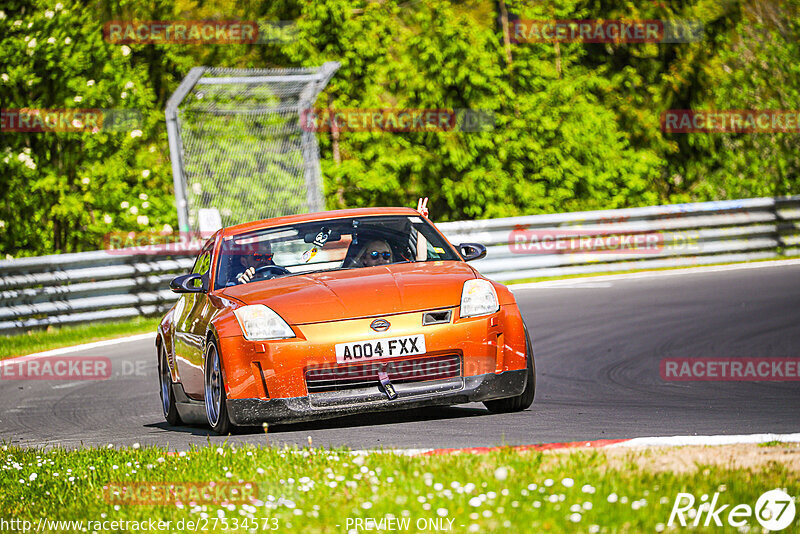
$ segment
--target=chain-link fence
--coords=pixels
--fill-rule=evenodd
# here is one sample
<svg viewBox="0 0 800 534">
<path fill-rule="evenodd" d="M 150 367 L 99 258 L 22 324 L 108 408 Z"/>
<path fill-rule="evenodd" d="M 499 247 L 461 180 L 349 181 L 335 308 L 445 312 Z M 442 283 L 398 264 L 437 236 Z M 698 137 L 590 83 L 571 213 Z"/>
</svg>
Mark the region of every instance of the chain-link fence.
<svg viewBox="0 0 800 534">
<path fill-rule="evenodd" d="M 318 146 L 314 132 L 301 128 L 301 111 L 312 107 L 316 98 L 340 65 L 332 61 L 318 68 L 281 69 L 228 69 L 200 67 L 192 69 L 168 102 L 166 113 L 180 231 L 206 230 L 220 224 L 224 226 L 272 217 L 321 210 L 323 205 Z"/>
</svg>

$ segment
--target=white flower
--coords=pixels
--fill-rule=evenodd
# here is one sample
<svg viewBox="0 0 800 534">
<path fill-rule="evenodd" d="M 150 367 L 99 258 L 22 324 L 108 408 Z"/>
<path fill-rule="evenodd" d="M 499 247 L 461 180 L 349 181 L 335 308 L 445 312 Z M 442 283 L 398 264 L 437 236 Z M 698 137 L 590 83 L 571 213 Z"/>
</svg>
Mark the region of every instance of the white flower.
<svg viewBox="0 0 800 534">
<path fill-rule="evenodd" d="M 4 11 L 0 10 L 0 20 L 4 20 L 6 19 L 6 15 Z"/>
<path fill-rule="evenodd" d="M 22 25 L 22 21 L 20 20 L 15 20 L 13 24 L 14 27 L 20 27 Z"/>
<path fill-rule="evenodd" d="M 56 41 L 54 37 L 51 37 L 47 39 L 47 43 L 53 45 L 51 44 L 55 44 Z"/>
<path fill-rule="evenodd" d="M 138 130 L 135 130 L 131 131 L 130 136 L 133 138 L 141 137 L 142 135 L 142 131 L 137 129 Z"/>
<path fill-rule="evenodd" d="M 66 37 L 64 43 L 67 45 L 71 44 L 72 40 L 70 37 Z"/>
<path fill-rule="evenodd" d="M 47 10 L 46 12 L 45 10 L 45 17 L 49 19 L 52 19 L 55 13 L 51 10 Z"/>
<path fill-rule="evenodd" d="M 444 508 L 438 508 L 437 511 L 437 515 L 439 515 L 441 517 L 446 517 L 448 514 L 448 510 Z"/>
<path fill-rule="evenodd" d="M 129 81 L 125 84 L 124 89 L 128 90 L 133 88 L 134 87 L 134 83 L 131 81 Z"/>
<path fill-rule="evenodd" d="M 372 507 L 372 503 L 368 501 L 365 502 L 360 506 L 364 509 L 369 509 Z"/>
<path fill-rule="evenodd" d="M 594 524 L 589 527 L 588 532 L 591 534 L 597 534 L 600 530 L 600 529 L 599 525 Z"/>
<path fill-rule="evenodd" d="M 0 228 L 4 228 L 5 226 L 5 222 L 4 220 L 0 220 Z M 6 450 L 8 449 L 3 449 Z"/>
<path fill-rule="evenodd" d="M 114 221 L 113 220 L 111 216 L 112 215 L 106 214 L 104 216 L 104 221 L 106 224 L 110 224 Z"/>
<path fill-rule="evenodd" d="M 140 448 L 140 444 L 137 442 L 135 442 L 132 447 L 134 448 L 132 449 L 138 449 Z"/>
<path fill-rule="evenodd" d="M 95 85 L 95 81 L 93 80 L 88 80 L 86 85 L 90 87 Z"/>
<path fill-rule="evenodd" d="M 125 91 L 123 91 L 120 95 L 120 96 L 122 99 L 126 99 L 128 95 L 129 94 Z"/>
<path fill-rule="evenodd" d="M 1 76 L 0 74 L 0 80 L 1 78 L 3 82 L 7 82 L 9 80 L 9 76 L 5 73 L 4 72 Z"/>
<path fill-rule="evenodd" d="M 499 467 L 494 471 L 494 475 L 497 480 L 502 481 L 507 479 L 508 475 L 508 469 L 505 467 Z"/>
<path fill-rule="evenodd" d="M 164 224 L 163 229 L 162 227 L 162 232 L 168 233 L 172 233 L 173 232 L 173 228 L 168 224 Z M 259 468 L 262 471 L 258 474 L 263 474 L 263 469 Z"/>
<path fill-rule="evenodd" d="M 126 209 L 129 207 L 129 202 L 127 201 L 122 201 L 120 205 L 121 208 Z"/>
<path fill-rule="evenodd" d="M 59 11 L 63 8 L 63 4 L 59 2 L 59 3 L 56 4 L 54 8 L 56 10 L 54 11 Z"/>
<path fill-rule="evenodd" d="M 121 47 L 121 51 L 123 56 L 127 56 L 131 53 L 131 49 L 128 46 L 124 45 Z"/>
<path fill-rule="evenodd" d="M 548 478 L 548 479 L 545 480 L 543 484 L 547 487 L 551 487 L 554 483 L 554 481 L 553 480 Z"/>
<path fill-rule="evenodd" d="M 618 498 L 617 494 L 616 493 L 612 493 L 607 497 L 607 501 L 610 503 L 614 503 L 617 502 Z"/>
<path fill-rule="evenodd" d="M 79 103 L 83 100 L 81 96 L 75 96 L 74 98 L 74 102 Z"/>
<path fill-rule="evenodd" d="M 38 477 L 37 473 L 32 473 L 29 477 L 29 481 L 33 481 Z"/>
<path fill-rule="evenodd" d="M 88 185 L 90 182 L 91 181 L 90 178 L 86 177 L 83 177 L 81 181 L 83 185 Z"/>
<path fill-rule="evenodd" d="M 131 206 L 129 210 L 131 214 L 135 215 L 138 214 L 138 207 L 136 206 Z"/>
<path fill-rule="evenodd" d="M 574 483 L 574 480 L 571 478 L 566 478 L 562 480 L 562 484 L 566 487 L 573 487 Z"/>
<path fill-rule="evenodd" d="M 478 497 L 474 497 L 470 499 L 468 504 L 471 506 L 476 507 L 480 506 L 482 504 L 482 500 Z"/>
<path fill-rule="evenodd" d="M 32 38 L 28 44 L 29 49 L 30 48 L 35 48 L 37 45 L 37 41 L 34 37 L 33 40 Z"/>
<path fill-rule="evenodd" d="M 216 450 L 217 453 L 221 455 L 225 454 L 224 453 L 224 449 L 220 447 L 219 446 Z"/>
<path fill-rule="evenodd" d="M 581 514 L 577 513 L 574 513 L 569 516 L 570 521 L 575 522 L 575 523 L 580 522 L 582 517 Z"/>
<path fill-rule="evenodd" d="M 149 207 L 149 203 L 150 202 L 146 201 L 142 203 L 142 208 L 147 208 Z"/>
<path fill-rule="evenodd" d="M 145 178 L 149 177 L 151 171 L 146 169 L 142 171 L 142 177 Z M 141 194 L 140 197 L 141 198 L 144 200 L 148 199 L 146 194 Z"/>
</svg>

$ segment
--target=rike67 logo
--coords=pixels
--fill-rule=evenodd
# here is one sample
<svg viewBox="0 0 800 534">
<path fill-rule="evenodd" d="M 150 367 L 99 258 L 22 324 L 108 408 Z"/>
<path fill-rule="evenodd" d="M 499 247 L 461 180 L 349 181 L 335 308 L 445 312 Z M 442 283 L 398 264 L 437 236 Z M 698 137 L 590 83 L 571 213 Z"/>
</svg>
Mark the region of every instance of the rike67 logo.
<svg viewBox="0 0 800 534">
<path fill-rule="evenodd" d="M 700 498 L 701 504 L 695 509 L 696 497 L 688 493 L 679 493 L 676 497 L 667 525 L 671 527 L 679 524 L 684 527 L 690 524 L 694 526 L 717 526 L 721 527 L 726 524 L 735 528 L 741 528 L 747 526 L 753 515 L 762 527 L 770 531 L 780 531 L 791 525 L 795 519 L 796 509 L 794 499 L 784 491 L 780 489 L 775 489 L 766 492 L 759 497 L 754 508 L 747 504 L 723 504 L 719 502 L 720 493 L 716 491 L 709 502 L 707 494 Z"/>
</svg>

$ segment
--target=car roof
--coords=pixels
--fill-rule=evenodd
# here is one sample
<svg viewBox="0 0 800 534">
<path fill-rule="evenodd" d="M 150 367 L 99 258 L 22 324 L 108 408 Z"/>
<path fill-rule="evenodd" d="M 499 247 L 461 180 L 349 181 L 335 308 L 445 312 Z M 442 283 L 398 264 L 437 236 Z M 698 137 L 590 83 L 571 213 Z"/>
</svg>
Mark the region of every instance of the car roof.
<svg viewBox="0 0 800 534">
<path fill-rule="evenodd" d="M 377 208 L 359 208 L 327 211 L 286 216 L 245 223 L 227 227 L 222 229 L 222 237 L 231 236 L 267 228 L 297 223 L 329 220 L 342 218 L 381 215 L 403 215 L 408 216 L 415 215 L 419 216 L 419 212 L 411 208 L 403 207 L 379 207 Z"/>
</svg>

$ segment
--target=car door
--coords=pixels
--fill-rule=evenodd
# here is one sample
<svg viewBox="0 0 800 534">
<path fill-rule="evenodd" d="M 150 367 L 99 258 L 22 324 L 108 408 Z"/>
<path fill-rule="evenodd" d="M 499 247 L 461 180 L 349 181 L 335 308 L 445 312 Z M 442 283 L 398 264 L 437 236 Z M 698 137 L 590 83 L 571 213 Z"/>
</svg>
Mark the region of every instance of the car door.
<svg viewBox="0 0 800 534">
<path fill-rule="evenodd" d="M 208 295 L 210 274 L 213 263 L 213 252 L 216 239 L 212 238 L 205 245 L 197 257 L 191 272 L 202 275 L 204 291 L 195 293 L 184 293 L 177 303 L 174 315 L 175 319 L 174 347 L 175 359 L 179 376 L 185 392 L 189 397 L 199 400 L 203 398 L 203 386 L 204 382 L 203 369 L 203 345 L 208 323 L 213 311 Z"/>
</svg>

